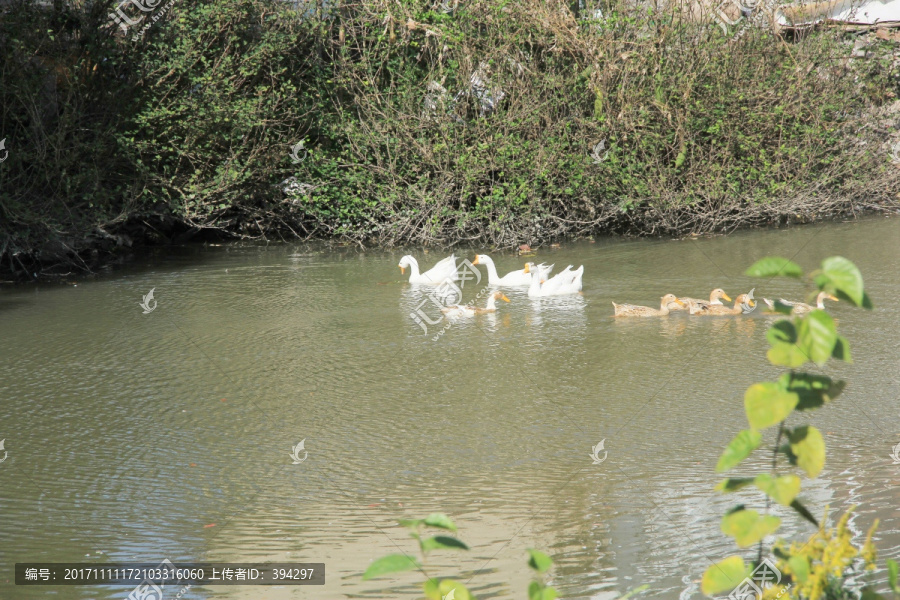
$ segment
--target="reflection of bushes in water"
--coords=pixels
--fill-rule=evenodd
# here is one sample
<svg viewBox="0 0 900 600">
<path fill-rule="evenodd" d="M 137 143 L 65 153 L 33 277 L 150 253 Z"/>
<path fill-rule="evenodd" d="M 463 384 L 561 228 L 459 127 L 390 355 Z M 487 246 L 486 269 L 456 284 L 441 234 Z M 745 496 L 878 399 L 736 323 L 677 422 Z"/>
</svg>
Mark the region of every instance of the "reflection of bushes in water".
<svg viewBox="0 0 900 600">
<path fill-rule="evenodd" d="M 657 233 L 719 230 L 786 219 L 807 220 L 860 205 L 884 203 L 896 173 L 879 171 L 885 160 L 871 152 L 882 140 L 860 145 L 841 116 L 887 100 L 890 87 L 884 71 L 866 71 L 860 85 L 836 33 L 815 33 L 791 44 L 751 28 L 736 41 L 724 37 L 719 27 L 621 3 L 592 3 L 576 16 L 577 3 L 524 0 L 517 2 L 324 3 L 208 0 L 189 4 L 176 2 L 137 44 L 116 36 L 102 2 L 80 9 L 10 11 L 0 22 L 3 37 L 18 41 L 2 58 L 4 123 L 10 157 L 0 172 L 3 233 L 11 239 L 6 258 L 54 238 L 76 249 L 91 235 L 112 245 L 128 242 L 117 233 L 161 241 L 178 229 L 250 237 L 270 235 L 331 236 L 383 243 L 489 243 L 504 246 L 599 230 Z M 303 138 L 311 153 L 298 166 L 289 161 L 290 148 Z M 601 140 L 609 152 L 602 161 L 588 156 Z M 299 182 L 288 195 L 276 188 L 291 176 Z M 605 19 L 581 18 L 599 6 Z M 51 68 L 58 73 L 53 91 L 46 88 Z"/>
</svg>

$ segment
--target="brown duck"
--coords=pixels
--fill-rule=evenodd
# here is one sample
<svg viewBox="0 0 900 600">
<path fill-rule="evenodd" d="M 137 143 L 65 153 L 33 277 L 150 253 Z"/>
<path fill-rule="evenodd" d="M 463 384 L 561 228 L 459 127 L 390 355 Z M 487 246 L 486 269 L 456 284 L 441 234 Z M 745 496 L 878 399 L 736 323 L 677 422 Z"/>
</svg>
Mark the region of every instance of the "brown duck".
<svg viewBox="0 0 900 600">
<path fill-rule="evenodd" d="M 614 311 L 614 317 L 632 316 L 639 317 L 667 316 L 670 312 L 668 307 L 671 302 L 677 305 L 684 305 L 684 303 L 672 294 L 667 294 L 661 298 L 661 304 L 659 309 L 643 306 L 628 304 L 617 304 L 613 301 Z"/>
<path fill-rule="evenodd" d="M 745 303 L 751 307 L 755 307 L 755 302 L 750 298 L 748 294 L 741 294 L 735 298 L 734 305 L 732 308 L 722 305 L 711 305 L 703 307 L 696 305 L 692 305 L 690 311 L 690 315 L 700 315 L 704 316 L 719 315 L 737 315 L 743 312 L 741 305 Z"/>
<path fill-rule="evenodd" d="M 689 297 L 683 297 L 677 298 L 684 304 L 670 303 L 668 307 L 669 311 L 689 310 L 692 305 L 696 305 L 703 307 L 712 305 L 723 306 L 720 297 L 730 302 L 732 300 L 720 287 L 711 291 L 708 301 Z"/>
</svg>

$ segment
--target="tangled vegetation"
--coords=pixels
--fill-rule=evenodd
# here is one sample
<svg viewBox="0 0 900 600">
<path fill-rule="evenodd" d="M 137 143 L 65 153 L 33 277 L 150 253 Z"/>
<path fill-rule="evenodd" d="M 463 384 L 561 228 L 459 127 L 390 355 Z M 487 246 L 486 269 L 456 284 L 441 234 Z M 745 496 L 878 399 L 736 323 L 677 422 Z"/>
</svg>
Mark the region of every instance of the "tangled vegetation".
<svg viewBox="0 0 900 600">
<path fill-rule="evenodd" d="M 667 8 L 604 0 L 586 9 L 558 0 L 446 0 L 298 3 L 269 0 L 172 0 L 156 21 L 147 20 L 125 33 L 109 19 L 115 5 L 108 0 L 71 0 L 43 8 L 28 0 L 16 0 L 0 16 L 0 37 L 6 50 L 0 57 L 0 126 L 10 155 L 0 168 L 0 268 L 21 275 L 95 265 L 93 256 L 139 243 L 160 243 L 197 236 L 252 238 L 290 237 L 339 239 L 361 244 L 492 245 L 503 248 L 595 233 L 677 234 L 727 231 L 736 227 L 802 221 L 893 205 L 898 174 L 884 150 L 887 134 L 867 125 L 867 116 L 893 100 L 897 88 L 887 39 L 866 60 L 850 59 L 849 34 L 818 30 L 798 39 L 784 39 L 760 27 L 727 36 L 716 24 L 687 19 L 675 3 Z"/>
</svg>

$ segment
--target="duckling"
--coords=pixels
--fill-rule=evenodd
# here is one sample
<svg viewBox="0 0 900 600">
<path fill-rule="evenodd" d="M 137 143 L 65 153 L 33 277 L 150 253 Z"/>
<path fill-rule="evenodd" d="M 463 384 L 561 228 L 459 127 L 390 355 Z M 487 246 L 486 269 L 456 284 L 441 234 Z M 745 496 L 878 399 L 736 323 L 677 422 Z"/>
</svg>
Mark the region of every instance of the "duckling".
<svg viewBox="0 0 900 600">
<path fill-rule="evenodd" d="M 708 301 L 689 297 L 682 297 L 678 298 L 684 303 L 680 306 L 676 303 L 671 303 L 668 307 L 670 311 L 689 310 L 691 305 L 696 305 L 703 307 L 713 305 L 723 306 L 723 304 L 720 300 L 721 297 L 730 302 L 732 300 L 720 287 L 711 291 Z"/>
<path fill-rule="evenodd" d="M 626 316 L 644 317 L 661 316 L 666 316 L 670 312 L 668 307 L 671 302 L 682 306 L 685 304 L 673 294 L 667 294 L 661 298 L 661 304 L 659 309 L 655 309 L 650 307 L 627 304 L 617 304 L 613 302 L 615 317 Z"/>
<path fill-rule="evenodd" d="M 828 299 L 834 301 L 839 301 L 838 298 L 826 292 L 822 291 L 817 296 L 816 301 L 816 305 L 814 306 L 801 302 L 790 301 L 782 299 L 777 300 L 783 304 L 792 307 L 791 315 L 803 315 L 808 313 L 815 309 L 824 310 L 825 308 L 823 300 Z M 775 307 L 775 301 L 763 297 L 763 301 L 768 305 L 770 309 L 774 311 Z"/>
<path fill-rule="evenodd" d="M 496 300 L 502 300 L 506 302 L 511 302 L 501 291 L 497 291 L 489 296 L 485 308 L 476 307 L 473 305 L 460 305 L 458 304 L 446 306 L 440 310 L 450 318 L 465 317 L 470 317 L 479 314 L 483 314 L 497 312 Z"/>
<path fill-rule="evenodd" d="M 704 316 L 719 315 L 737 315 L 742 313 L 743 309 L 741 305 L 746 303 L 749 307 L 754 307 L 755 303 L 748 294 L 741 294 L 734 299 L 734 306 L 730 308 L 723 305 L 709 305 L 704 307 L 695 304 L 691 305 L 690 312 L 691 315 L 700 315 Z"/>
</svg>

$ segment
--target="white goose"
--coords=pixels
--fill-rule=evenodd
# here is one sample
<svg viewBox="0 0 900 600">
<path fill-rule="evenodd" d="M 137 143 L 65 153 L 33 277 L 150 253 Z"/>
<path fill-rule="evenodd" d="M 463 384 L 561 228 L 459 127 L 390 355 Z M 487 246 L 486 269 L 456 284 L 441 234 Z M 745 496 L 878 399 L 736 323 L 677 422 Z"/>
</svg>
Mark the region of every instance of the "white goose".
<svg viewBox="0 0 900 600">
<path fill-rule="evenodd" d="M 454 254 L 440 261 L 433 267 L 424 273 L 420 273 L 417 260 L 411 255 L 402 256 L 398 266 L 403 274 L 408 266 L 411 270 L 409 282 L 413 284 L 418 284 L 437 285 L 442 283 L 446 280 L 456 281 L 459 277 L 457 271 L 456 258 Z"/>
<path fill-rule="evenodd" d="M 492 286 L 529 286 L 532 278 L 530 272 L 529 262 L 523 269 L 510 272 L 504 276 L 500 277 L 493 261 L 488 255 L 476 255 L 473 265 L 483 265 L 487 268 L 488 274 L 488 283 Z M 540 264 L 537 268 L 541 275 L 542 279 L 545 279 L 552 269 L 553 265 L 548 266 L 544 264 Z"/>
<path fill-rule="evenodd" d="M 493 286 L 525 286 L 530 285 L 531 277 L 527 268 L 513 271 L 502 277 L 499 276 L 493 260 L 488 255 L 478 254 L 472 264 L 477 265 L 483 264 L 486 268 L 488 273 L 488 283 Z"/>
<path fill-rule="evenodd" d="M 573 271 L 571 265 L 555 276 L 547 281 L 543 281 L 538 269 L 533 269 L 533 263 L 529 263 L 529 267 L 532 271 L 532 281 L 528 291 L 529 297 L 542 297 L 578 293 L 582 290 L 583 265 L 578 269 Z"/>
</svg>

